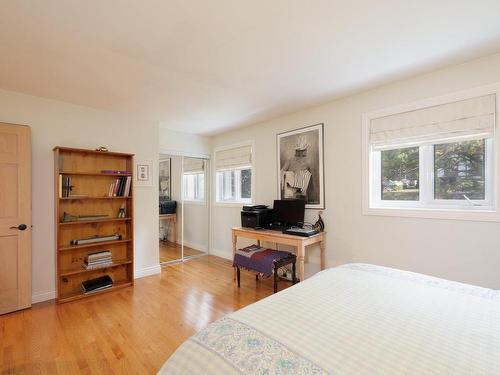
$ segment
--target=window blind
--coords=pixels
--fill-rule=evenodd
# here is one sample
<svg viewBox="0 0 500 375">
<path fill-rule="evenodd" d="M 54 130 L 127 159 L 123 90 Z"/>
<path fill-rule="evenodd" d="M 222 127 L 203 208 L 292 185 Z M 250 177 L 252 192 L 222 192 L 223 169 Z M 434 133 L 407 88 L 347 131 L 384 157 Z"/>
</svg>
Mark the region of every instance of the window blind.
<svg viewBox="0 0 500 375">
<path fill-rule="evenodd" d="M 242 146 L 225 150 L 217 151 L 215 157 L 216 159 L 215 164 L 217 170 L 229 169 L 246 167 L 251 165 L 252 161 L 252 148 L 249 144 L 245 146 Z"/>
<path fill-rule="evenodd" d="M 185 157 L 183 160 L 183 169 L 184 173 L 201 173 L 204 171 L 205 161 L 204 159 L 198 158 L 193 158 Z"/>
<path fill-rule="evenodd" d="M 495 94 L 487 95 L 420 109 L 372 119 L 370 123 L 370 142 L 374 150 L 393 147 L 400 145 L 415 145 L 439 141 L 443 142 L 476 137 L 488 137 L 493 135 L 495 124 Z"/>
</svg>

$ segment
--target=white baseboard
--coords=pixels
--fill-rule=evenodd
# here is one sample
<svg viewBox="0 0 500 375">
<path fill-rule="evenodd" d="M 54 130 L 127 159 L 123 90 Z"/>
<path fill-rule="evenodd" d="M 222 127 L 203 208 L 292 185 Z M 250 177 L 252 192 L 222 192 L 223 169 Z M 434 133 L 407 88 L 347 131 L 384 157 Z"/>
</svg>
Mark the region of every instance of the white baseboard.
<svg viewBox="0 0 500 375">
<path fill-rule="evenodd" d="M 161 267 L 158 263 L 158 265 L 151 266 L 142 268 L 143 269 L 138 269 L 134 270 L 134 278 L 136 279 L 161 273 Z"/>
<path fill-rule="evenodd" d="M 37 292 L 32 293 L 32 304 L 54 299 L 56 298 L 56 292 L 54 289 L 53 291 Z"/>
<path fill-rule="evenodd" d="M 188 241 L 184 241 L 184 246 L 189 247 L 189 248 L 203 252 L 206 252 L 207 250 L 207 246 L 202 244 L 193 243 Z"/>
<path fill-rule="evenodd" d="M 56 298 L 56 290 L 51 290 L 53 291 L 35 292 L 32 293 L 32 304 L 34 304 L 54 299 Z M 146 267 L 139 270 L 135 270 L 134 275 L 136 279 L 139 278 L 148 276 L 161 273 L 161 265 L 156 265 L 154 266 Z"/>
<path fill-rule="evenodd" d="M 232 251 L 226 251 L 212 248 L 209 253 L 209 255 L 212 255 L 229 260 L 232 260 Z"/>
</svg>

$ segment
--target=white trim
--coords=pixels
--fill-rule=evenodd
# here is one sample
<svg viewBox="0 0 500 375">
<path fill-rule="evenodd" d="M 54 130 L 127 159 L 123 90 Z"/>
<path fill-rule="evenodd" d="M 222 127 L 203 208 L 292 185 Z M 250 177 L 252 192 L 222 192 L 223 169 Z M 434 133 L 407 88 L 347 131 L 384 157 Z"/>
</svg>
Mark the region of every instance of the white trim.
<svg viewBox="0 0 500 375">
<path fill-rule="evenodd" d="M 156 265 L 150 266 L 139 269 L 135 269 L 134 272 L 134 279 L 136 279 L 153 275 L 161 273 L 161 268 L 160 263 Z"/>
<path fill-rule="evenodd" d="M 51 290 L 53 291 L 37 292 L 32 293 L 32 304 L 34 304 L 46 301 L 55 299 L 56 297 L 56 290 Z"/>
<path fill-rule="evenodd" d="M 232 261 L 233 259 L 231 250 L 229 250 L 229 252 L 223 250 L 211 248 L 210 255 L 215 256 Z"/>
<path fill-rule="evenodd" d="M 185 204 L 189 205 L 193 205 L 206 206 L 207 204 L 206 200 L 183 200 L 182 202 Z"/>
<path fill-rule="evenodd" d="M 392 115 L 397 113 L 411 111 L 426 107 L 435 106 L 447 103 L 490 94 L 496 94 L 496 113 L 498 113 L 500 105 L 500 83 L 474 88 L 446 95 L 430 98 L 392 107 L 369 112 L 362 114 L 362 215 L 377 215 L 399 217 L 406 217 L 480 221 L 500 221 L 500 213 L 498 209 L 498 201 L 500 197 L 499 174 L 496 167 L 499 163 L 500 132 L 495 131 L 493 138 L 487 147 L 493 146 L 493 155 L 487 155 L 485 163 L 493 165 L 485 170 L 495 172 L 493 179 L 489 178 L 489 184 L 486 188 L 491 204 L 485 207 L 450 206 L 449 208 L 415 207 L 377 207 L 372 204 L 372 195 L 375 188 L 371 179 L 372 167 L 374 162 L 369 142 L 370 123 L 372 119 Z M 421 175 L 421 178 L 432 178 L 434 177 Z"/>
<path fill-rule="evenodd" d="M 160 148 L 159 153 L 160 155 L 164 155 L 168 158 L 168 155 L 177 156 L 182 156 L 196 158 L 210 159 L 211 156 L 209 152 L 208 154 L 202 153 L 195 153 L 176 150 Z"/>
<path fill-rule="evenodd" d="M 184 246 L 188 247 L 192 249 L 206 253 L 208 252 L 208 244 L 199 244 L 188 241 L 184 241 Z M 201 255 L 200 253 L 199 255 Z"/>
</svg>

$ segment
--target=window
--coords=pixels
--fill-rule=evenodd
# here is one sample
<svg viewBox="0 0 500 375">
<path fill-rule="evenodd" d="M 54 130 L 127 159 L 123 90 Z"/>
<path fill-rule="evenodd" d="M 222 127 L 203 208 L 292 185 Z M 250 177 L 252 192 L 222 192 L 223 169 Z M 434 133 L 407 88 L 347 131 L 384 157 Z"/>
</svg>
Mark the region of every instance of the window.
<svg viewBox="0 0 500 375">
<path fill-rule="evenodd" d="M 216 202 L 221 203 L 252 203 L 252 150 L 250 145 L 243 146 L 221 150 L 216 152 L 215 158 L 216 162 Z"/>
<path fill-rule="evenodd" d="M 379 207 L 426 208 L 483 208 L 490 209 L 492 205 L 492 198 L 487 190 L 488 183 L 487 176 L 492 175 L 493 171 L 487 171 L 488 162 L 491 158 L 491 138 L 486 139 L 470 140 L 458 142 L 442 143 L 377 151 L 373 151 L 373 185 L 379 185 L 381 189 L 374 189 L 373 204 Z"/>
<path fill-rule="evenodd" d="M 234 202 L 251 203 L 251 168 L 246 168 L 244 169 L 236 169 L 221 171 L 217 171 L 217 184 L 216 188 L 217 194 L 217 202 Z"/>
<path fill-rule="evenodd" d="M 205 169 L 206 163 L 204 159 L 191 157 L 183 157 L 183 200 L 194 202 L 205 202 Z"/>
<path fill-rule="evenodd" d="M 412 147 L 383 151 L 381 153 L 381 175 L 382 193 L 381 200 L 419 201 L 419 147 Z"/>
<path fill-rule="evenodd" d="M 184 194 L 183 199 L 190 201 L 205 201 L 204 190 L 205 182 L 205 177 L 204 173 L 200 173 L 186 174 L 186 172 L 183 176 L 183 190 Z"/>
<path fill-rule="evenodd" d="M 367 181 L 368 209 L 397 209 L 483 211 L 495 211 L 494 156 L 494 131 L 495 95 L 486 95 L 404 112 L 380 116 L 365 117 L 368 155 Z"/>
</svg>

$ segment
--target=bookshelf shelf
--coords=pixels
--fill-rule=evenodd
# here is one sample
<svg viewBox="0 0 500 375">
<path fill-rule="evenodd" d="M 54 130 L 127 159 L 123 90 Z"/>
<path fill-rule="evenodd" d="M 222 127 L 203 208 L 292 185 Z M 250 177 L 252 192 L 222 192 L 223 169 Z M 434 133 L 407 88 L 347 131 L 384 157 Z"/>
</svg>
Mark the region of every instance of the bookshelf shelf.
<svg viewBox="0 0 500 375">
<path fill-rule="evenodd" d="M 70 293 L 59 296 L 58 301 L 60 303 L 68 302 L 92 296 L 117 290 L 128 287 L 133 285 L 133 282 L 127 282 L 120 282 L 116 283 L 111 287 L 107 289 L 85 294 L 82 291 Z"/>
<path fill-rule="evenodd" d="M 129 217 L 127 218 L 109 218 L 103 219 L 87 220 L 63 222 L 61 222 L 58 224 L 64 226 L 69 225 L 80 225 L 87 224 L 104 223 L 109 222 L 128 221 L 133 219 Z"/>
<path fill-rule="evenodd" d="M 101 242 L 88 244 L 80 245 L 70 245 L 66 246 L 58 247 L 58 251 L 72 251 L 70 250 L 89 248 L 107 246 L 118 244 L 127 243 L 133 241 L 130 239 L 123 239 L 121 240 L 117 240 Z"/>
<path fill-rule="evenodd" d="M 104 271 L 107 269 L 121 266 L 132 263 L 132 260 L 126 259 L 128 260 L 122 260 L 114 261 L 112 264 L 101 267 L 100 267 L 93 269 L 85 269 L 82 267 L 71 269 L 61 271 L 59 277 L 64 277 L 81 274 L 81 273 L 100 272 Z"/>
<path fill-rule="evenodd" d="M 66 171 L 62 171 L 58 174 L 65 175 L 81 176 L 98 177 L 114 177 L 112 178 L 127 177 L 132 175 L 130 174 L 116 174 L 97 172 L 80 172 L 72 171 L 70 172 Z"/>
<path fill-rule="evenodd" d="M 132 176 L 133 162 L 133 154 L 90 150 L 61 147 L 54 147 L 56 254 L 57 286 L 57 302 L 61 303 L 109 292 L 133 285 L 134 275 L 133 207 L 134 191 L 129 179 L 125 187 L 122 183 L 124 178 Z M 109 265 L 93 269 L 86 269 L 81 267 L 88 254 L 109 251 L 115 261 Z M 113 287 L 86 294 L 82 292 L 82 283 L 105 275 L 109 276 L 113 282 Z M 70 241 L 95 236 L 108 236 L 114 233 L 121 236 L 120 240 L 105 241 L 79 245 L 70 245 Z M 62 218 L 67 215 L 78 216 L 106 215 L 106 218 L 63 222 Z M 117 191 L 131 191 L 127 196 L 107 196 L 108 192 L 113 190 L 111 184 L 115 184 Z M 128 173 L 101 173 L 105 171 L 125 171 Z M 71 194 L 76 196 L 63 196 Z"/>
<path fill-rule="evenodd" d="M 132 197 L 130 196 L 126 196 L 110 197 L 106 196 L 100 197 L 93 197 L 87 196 L 89 197 L 61 197 L 58 199 L 62 201 L 71 200 L 103 200 L 122 199 L 132 199 Z"/>
</svg>

